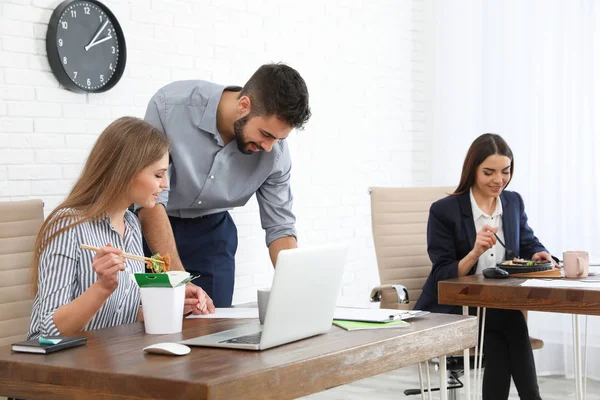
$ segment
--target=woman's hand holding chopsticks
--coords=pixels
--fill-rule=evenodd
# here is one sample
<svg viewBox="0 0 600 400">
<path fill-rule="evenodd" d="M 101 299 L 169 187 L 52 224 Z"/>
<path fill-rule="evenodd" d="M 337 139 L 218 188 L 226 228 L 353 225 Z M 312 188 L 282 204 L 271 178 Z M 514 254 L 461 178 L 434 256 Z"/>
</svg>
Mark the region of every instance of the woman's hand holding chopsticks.
<svg viewBox="0 0 600 400">
<path fill-rule="evenodd" d="M 110 243 L 96 251 L 96 252 L 92 266 L 98 277 L 97 283 L 110 294 L 118 287 L 118 272 L 125 270 L 125 259 L 120 255 L 124 252 L 118 248 L 114 248 Z"/>
</svg>

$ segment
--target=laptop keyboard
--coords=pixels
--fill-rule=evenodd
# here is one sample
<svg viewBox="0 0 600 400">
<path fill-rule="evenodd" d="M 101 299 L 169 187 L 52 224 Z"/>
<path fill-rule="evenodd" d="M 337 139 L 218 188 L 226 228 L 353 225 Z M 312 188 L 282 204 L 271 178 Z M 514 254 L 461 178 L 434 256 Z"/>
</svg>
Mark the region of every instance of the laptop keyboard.
<svg viewBox="0 0 600 400">
<path fill-rule="evenodd" d="M 260 344 L 261 337 L 262 333 L 262 331 L 257 333 L 248 335 L 241 336 L 218 342 L 221 343 L 226 343 L 247 344 Z"/>
</svg>

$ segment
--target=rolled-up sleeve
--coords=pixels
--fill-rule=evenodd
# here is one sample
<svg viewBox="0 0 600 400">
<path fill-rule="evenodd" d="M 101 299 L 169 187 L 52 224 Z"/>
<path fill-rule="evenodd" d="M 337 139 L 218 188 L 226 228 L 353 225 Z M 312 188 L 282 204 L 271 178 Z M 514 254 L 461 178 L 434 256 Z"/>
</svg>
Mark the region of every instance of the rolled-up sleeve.
<svg viewBox="0 0 600 400">
<path fill-rule="evenodd" d="M 166 135 L 163 121 L 164 121 L 166 110 L 165 100 L 163 92 L 159 90 L 150 100 L 145 115 L 144 120 Z M 162 192 L 159 193 L 156 203 L 161 204 L 166 207 L 169 197 L 169 188 L 164 188 Z M 166 174 L 170 180 L 171 173 L 170 169 L 173 165 L 169 163 L 169 169 Z M 140 207 L 138 205 L 134 205 L 134 211 L 138 211 Z"/>
<path fill-rule="evenodd" d="M 38 266 L 38 285 L 39 307 L 37 308 L 39 325 L 39 331 L 42 336 L 60 335 L 53 318 L 57 309 L 73 300 L 73 286 L 77 279 L 79 261 L 78 256 L 78 246 L 73 227 L 55 237 L 41 254 Z M 63 219 L 57 224 L 56 231 L 69 223 L 69 219 Z"/>
<path fill-rule="evenodd" d="M 266 235 L 266 245 L 269 246 L 271 242 L 282 237 L 291 236 L 297 237 L 295 226 L 296 219 L 292 211 L 293 199 L 290 182 L 291 159 L 287 144 L 281 141 L 282 152 L 276 163 L 273 171 L 260 187 L 256 194 L 259 207 L 262 227 L 265 231 Z"/>
</svg>

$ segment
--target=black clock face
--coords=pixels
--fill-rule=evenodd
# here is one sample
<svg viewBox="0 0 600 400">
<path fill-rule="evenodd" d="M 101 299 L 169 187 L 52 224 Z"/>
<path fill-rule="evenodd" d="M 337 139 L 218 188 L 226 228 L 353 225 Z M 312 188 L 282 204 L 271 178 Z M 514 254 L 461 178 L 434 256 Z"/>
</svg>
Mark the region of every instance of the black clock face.
<svg viewBox="0 0 600 400">
<path fill-rule="evenodd" d="M 125 43 L 121 28 L 113 14 L 102 4 L 96 1 L 79 1 L 67 0 L 57 7 L 50 21 L 47 39 L 48 56 L 53 71 L 61 83 L 69 89 L 76 91 L 101 92 L 113 87 L 120 78 L 123 72 L 125 63 Z"/>
</svg>

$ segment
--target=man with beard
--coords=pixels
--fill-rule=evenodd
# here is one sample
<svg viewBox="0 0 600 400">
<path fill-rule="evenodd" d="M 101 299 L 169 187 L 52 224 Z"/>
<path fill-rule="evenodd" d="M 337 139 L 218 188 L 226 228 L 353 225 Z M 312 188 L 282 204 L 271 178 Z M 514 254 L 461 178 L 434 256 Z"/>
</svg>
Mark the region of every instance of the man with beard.
<svg viewBox="0 0 600 400">
<path fill-rule="evenodd" d="M 145 239 L 146 254 L 170 254 L 172 268 L 202 275 L 193 282 L 200 286 L 218 307 L 231 306 L 235 274 L 235 254 L 238 242 L 237 230 L 228 210 L 245 204 L 255 192 L 259 204 L 261 223 L 266 232 L 266 242 L 274 266 L 280 250 L 296 247 L 295 217 L 292 211 L 292 196 L 290 186 L 291 161 L 288 146 L 284 140 L 294 128 L 301 130 L 311 115 L 306 84 L 298 72 L 285 64 L 269 64 L 259 67 L 244 87 L 224 86 L 204 81 L 180 81 L 169 84 L 158 91 L 149 102 L 144 119 L 166 134 L 171 143 L 169 174 L 171 188 L 157 194 L 159 203 L 164 206 L 138 210 Z"/>
</svg>

